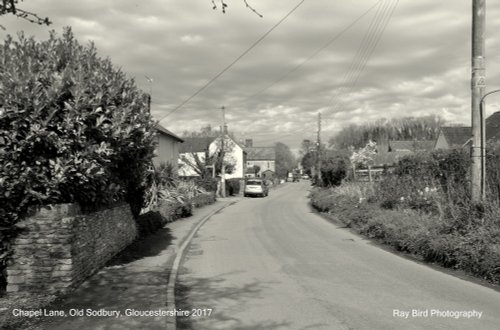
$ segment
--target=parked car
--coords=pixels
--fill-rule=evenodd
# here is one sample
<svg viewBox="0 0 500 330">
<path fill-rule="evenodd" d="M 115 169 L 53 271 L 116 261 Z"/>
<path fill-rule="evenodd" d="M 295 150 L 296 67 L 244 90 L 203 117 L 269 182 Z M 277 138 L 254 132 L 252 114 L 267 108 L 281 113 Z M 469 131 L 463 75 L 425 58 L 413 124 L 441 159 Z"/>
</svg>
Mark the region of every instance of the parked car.
<svg viewBox="0 0 500 330">
<path fill-rule="evenodd" d="M 260 179 L 249 179 L 245 182 L 244 195 L 245 197 L 250 196 L 259 196 L 263 197 L 268 196 L 269 192 L 269 190 L 268 186 L 264 180 Z"/>
<path fill-rule="evenodd" d="M 305 175 L 302 175 L 302 179 L 307 180 L 309 179 L 309 176 L 307 174 L 303 174 Z"/>
</svg>

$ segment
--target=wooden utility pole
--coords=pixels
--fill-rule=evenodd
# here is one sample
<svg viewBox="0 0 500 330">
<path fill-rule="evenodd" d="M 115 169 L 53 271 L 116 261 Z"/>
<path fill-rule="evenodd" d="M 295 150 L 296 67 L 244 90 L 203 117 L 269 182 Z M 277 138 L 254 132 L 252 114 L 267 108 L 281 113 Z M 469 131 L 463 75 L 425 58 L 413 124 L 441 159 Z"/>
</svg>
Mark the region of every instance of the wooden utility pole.
<svg viewBox="0 0 500 330">
<path fill-rule="evenodd" d="M 318 116 L 318 122 L 317 141 L 317 174 L 318 180 L 320 183 L 322 179 L 321 170 L 322 159 L 321 158 L 321 114 L 319 111 Z"/>
<path fill-rule="evenodd" d="M 472 66 L 471 89 L 471 108 L 472 130 L 471 163 L 471 194 L 473 202 L 480 202 L 484 196 L 485 168 L 485 120 L 482 111 L 481 102 L 485 88 L 485 40 L 484 36 L 485 28 L 485 0 L 473 0 L 472 9 Z"/>
<path fill-rule="evenodd" d="M 226 197 L 225 180 L 225 166 L 224 162 L 225 154 L 225 139 L 226 129 L 225 112 L 225 108 L 223 105 L 221 108 L 222 116 L 221 137 L 221 153 L 220 151 L 221 157 L 221 189 L 220 193 L 221 197 Z"/>
</svg>

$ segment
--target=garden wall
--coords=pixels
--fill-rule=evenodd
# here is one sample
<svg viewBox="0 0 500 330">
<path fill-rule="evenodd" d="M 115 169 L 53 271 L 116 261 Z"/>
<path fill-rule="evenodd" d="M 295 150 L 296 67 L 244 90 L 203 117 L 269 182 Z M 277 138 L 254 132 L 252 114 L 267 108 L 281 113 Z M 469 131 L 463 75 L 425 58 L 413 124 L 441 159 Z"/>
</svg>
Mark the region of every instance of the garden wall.
<svg viewBox="0 0 500 330">
<path fill-rule="evenodd" d="M 7 268 L 7 292 L 27 292 L 32 293 L 43 292 L 64 293 L 79 285 L 87 278 L 102 267 L 107 261 L 133 241 L 137 234 L 136 224 L 128 204 L 123 204 L 96 212 L 90 213 L 83 213 L 77 204 L 57 204 L 43 207 L 32 211 L 28 217 L 15 225 L 22 230 L 13 242 L 12 249 L 13 253 L 11 261 Z"/>
</svg>

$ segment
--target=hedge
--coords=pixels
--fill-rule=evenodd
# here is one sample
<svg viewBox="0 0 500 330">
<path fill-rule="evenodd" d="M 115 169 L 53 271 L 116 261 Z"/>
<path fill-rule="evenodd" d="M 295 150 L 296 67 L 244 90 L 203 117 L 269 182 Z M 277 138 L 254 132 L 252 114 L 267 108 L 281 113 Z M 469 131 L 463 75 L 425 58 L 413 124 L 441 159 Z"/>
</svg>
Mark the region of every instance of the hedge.
<svg viewBox="0 0 500 330">
<path fill-rule="evenodd" d="M 27 38 L 21 33 L 16 41 L 8 35 L 0 49 L 0 58 L 2 70 L 0 77 L 0 229 L 0 238 L 4 243 L 15 234 L 14 225 L 32 205 L 78 202 L 85 209 L 94 209 L 124 200 L 131 204 L 134 214 L 138 215 L 143 202 L 144 187 L 144 177 L 154 151 L 155 123 L 148 111 L 146 95 L 121 71 L 113 66 L 110 60 L 99 58 L 93 43 L 83 47 L 75 39 L 70 29 L 66 28 L 61 38 L 51 31 L 48 41 L 37 41 L 33 38 Z M 7 245 L 0 249 L 0 256 L 8 249 Z"/>
</svg>

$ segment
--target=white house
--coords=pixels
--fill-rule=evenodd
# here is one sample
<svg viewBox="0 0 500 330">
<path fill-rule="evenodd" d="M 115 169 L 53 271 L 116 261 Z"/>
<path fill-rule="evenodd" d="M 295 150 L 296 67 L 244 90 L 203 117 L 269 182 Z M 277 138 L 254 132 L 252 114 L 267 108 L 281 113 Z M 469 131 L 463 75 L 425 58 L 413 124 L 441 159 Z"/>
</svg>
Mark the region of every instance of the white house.
<svg viewBox="0 0 500 330">
<path fill-rule="evenodd" d="M 245 141 L 245 150 L 247 154 L 246 163 L 248 171 L 247 175 L 254 174 L 259 176 L 265 172 L 271 175 L 275 173 L 276 169 L 276 152 L 274 147 L 254 147 L 252 138 Z M 254 172 L 258 169 L 257 173 Z"/>
<path fill-rule="evenodd" d="M 199 168 L 203 166 L 207 155 L 211 156 L 217 153 L 221 148 L 221 137 L 195 137 L 193 138 L 184 138 L 184 142 L 180 148 L 178 176 L 199 176 Z M 227 164 L 233 165 L 233 169 L 231 173 L 226 173 L 225 177 L 226 179 L 237 178 L 243 178 L 246 170 L 246 153 L 243 147 L 233 140 L 229 135 L 225 135 L 224 142 L 224 148 L 225 152 L 224 161 Z"/>
</svg>

